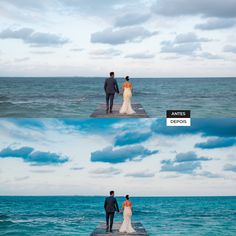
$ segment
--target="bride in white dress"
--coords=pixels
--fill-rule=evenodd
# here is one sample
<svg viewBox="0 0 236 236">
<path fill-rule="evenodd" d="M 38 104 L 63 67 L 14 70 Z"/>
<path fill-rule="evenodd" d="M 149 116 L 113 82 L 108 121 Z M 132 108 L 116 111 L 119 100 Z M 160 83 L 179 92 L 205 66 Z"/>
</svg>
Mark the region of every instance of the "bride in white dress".
<svg viewBox="0 0 236 236">
<path fill-rule="evenodd" d="M 130 200 L 129 202 L 129 195 L 126 195 L 126 199 L 123 204 L 122 206 L 123 212 L 123 217 L 124 219 L 122 224 L 119 230 L 120 233 L 134 233 L 135 231 L 132 226 L 131 224 L 132 208 L 132 204 Z"/>
<path fill-rule="evenodd" d="M 132 90 L 132 85 L 129 81 L 129 76 L 126 76 L 126 81 L 123 85 L 122 87 L 123 95 L 123 103 L 121 107 L 119 112 L 121 113 L 119 114 L 125 114 L 130 115 L 136 113 L 132 108 L 131 104 Z"/>
</svg>

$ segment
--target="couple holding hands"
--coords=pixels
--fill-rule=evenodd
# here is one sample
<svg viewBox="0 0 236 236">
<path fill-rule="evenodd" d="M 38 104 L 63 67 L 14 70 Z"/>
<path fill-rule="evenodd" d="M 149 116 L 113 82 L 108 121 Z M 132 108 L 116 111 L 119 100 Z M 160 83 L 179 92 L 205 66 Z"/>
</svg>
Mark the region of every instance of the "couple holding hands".
<svg viewBox="0 0 236 236">
<path fill-rule="evenodd" d="M 106 79 L 104 84 L 104 88 L 106 95 L 106 113 L 108 114 L 109 112 L 112 113 L 113 103 L 115 95 L 115 93 L 116 93 L 120 94 L 119 89 L 119 87 L 115 78 L 115 76 L 114 72 L 110 72 L 110 77 Z M 123 103 L 119 110 L 119 113 L 122 114 L 131 115 L 135 113 L 135 112 L 132 108 L 131 103 L 132 91 L 133 87 L 131 82 L 129 80 L 129 76 L 126 76 L 125 78 L 125 82 L 124 82 L 122 87 L 123 97 Z"/>
<path fill-rule="evenodd" d="M 106 198 L 104 203 L 104 207 L 106 214 L 106 231 L 109 232 L 109 231 L 112 232 L 113 221 L 115 212 L 116 211 L 119 213 L 121 213 L 116 199 L 114 196 L 115 195 L 114 191 L 110 191 L 110 196 Z M 132 208 L 132 203 L 129 199 L 129 195 L 126 195 L 125 200 L 122 205 L 123 215 L 123 222 L 119 230 L 120 233 L 134 233 L 135 231 L 132 226 L 131 224 Z"/>
</svg>

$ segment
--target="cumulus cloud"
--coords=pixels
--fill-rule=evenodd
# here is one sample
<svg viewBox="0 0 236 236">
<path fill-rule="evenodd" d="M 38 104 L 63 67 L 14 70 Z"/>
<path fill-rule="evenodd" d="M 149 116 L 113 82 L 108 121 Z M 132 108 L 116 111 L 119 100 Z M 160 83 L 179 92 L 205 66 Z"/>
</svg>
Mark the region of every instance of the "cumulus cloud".
<svg viewBox="0 0 236 236">
<path fill-rule="evenodd" d="M 195 147 L 203 149 L 208 149 L 223 148 L 230 147 L 236 145 L 236 139 L 234 138 L 218 138 L 216 139 L 209 139 L 207 142 L 199 143 L 196 144 Z"/>
<path fill-rule="evenodd" d="M 129 54 L 125 56 L 126 58 L 139 59 L 150 59 L 155 57 L 155 54 L 148 52 L 139 52 L 141 53 L 137 53 Z"/>
<path fill-rule="evenodd" d="M 223 59 L 223 57 L 218 55 L 207 52 L 202 52 L 204 53 L 201 53 L 197 55 L 198 57 L 207 59 L 212 60 L 218 60 Z"/>
<path fill-rule="evenodd" d="M 158 14 L 171 17 L 175 16 L 190 15 L 201 15 L 207 17 L 214 17 L 231 18 L 236 17 L 236 1 L 234 0 L 217 1 L 213 0 L 197 0 L 199 1 L 191 0 L 156 0 L 156 4 L 153 7 L 153 11 Z"/>
<path fill-rule="evenodd" d="M 141 178 L 150 178 L 155 176 L 155 173 L 153 172 L 151 172 L 147 170 L 144 171 L 143 171 L 128 173 L 124 176 L 128 177 Z"/>
<path fill-rule="evenodd" d="M 224 166 L 224 170 L 227 171 L 229 171 L 236 172 L 236 165 L 230 164 L 228 164 Z"/>
<path fill-rule="evenodd" d="M 192 174 L 196 169 L 200 169 L 201 167 L 201 163 L 199 162 L 192 162 L 176 163 L 170 160 L 163 160 L 161 163 L 163 164 L 161 168 L 161 172 L 174 172 L 186 174 Z"/>
<path fill-rule="evenodd" d="M 193 55 L 196 51 L 201 50 L 201 44 L 199 43 L 194 43 L 182 44 L 178 44 L 176 45 L 169 41 L 164 41 L 166 42 L 162 42 L 162 46 L 163 45 L 161 49 L 161 53 L 173 53 L 185 55 Z"/>
<path fill-rule="evenodd" d="M 0 39 L 17 39 L 21 40 L 25 43 L 28 44 L 33 47 L 43 47 L 56 46 L 60 46 L 69 42 L 68 39 L 62 38 L 62 37 L 55 34 L 50 33 L 36 32 L 31 28 L 24 28 L 16 29 L 8 28 L 0 32 Z"/>
<path fill-rule="evenodd" d="M 207 161 L 212 160 L 211 158 L 203 157 L 198 157 L 196 153 L 194 152 L 188 152 L 186 153 L 180 153 L 176 155 L 175 162 L 180 162 L 178 163 L 185 162 L 201 161 Z"/>
<path fill-rule="evenodd" d="M 223 52 L 228 52 L 236 54 L 236 46 L 234 45 L 226 45 L 223 50 L 225 51 Z"/>
<path fill-rule="evenodd" d="M 145 22 L 150 19 L 151 15 L 150 13 L 128 13 L 118 17 L 117 18 L 115 21 L 115 27 L 122 27 L 134 25 L 141 24 Z"/>
<path fill-rule="evenodd" d="M 194 174 L 196 176 L 201 176 L 209 178 L 221 178 L 222 176 L 222 175 L 214 173 L 207 171 L 204 171 Z"/>
<path fill-rule="evenodd" d="M 153 151 L 147 149 L 140 145 L 135 145 L 137 146 L 130 146 L 118 149 L 114 149 L 111 147 L 104 148 L 104 149 L 100 151 L 96 151 L 91 153 L 91 161 L 94 162 L 103 162 L 116 164 L 117 163 L 122 163 L 128 161 L 136 160 L 139 161 L 151 155 L 158 153 L 157 149 Z"/>
<path fill-rule="evenodd" d="M 161 171 L 164 172 L 174 172 L 186 174 L 194 174 L 197 169 L 201 169 L 201 161 L 208 161 L 212 160 L 211 158 L 203 157 L 198 157 L 196 153 L 194 152 L 188 152 L 186 153 L 181 153 L 177 154 L 174 160 L 163 160 L 161 163 L 163 164 L 161 168 Z"/>
<path fill-rule="evenodd" d="M 217 19 L 210 19 L 205 22 L 205 23 L 198 24 L 194 27 L 197 29 L 204 30 L 211 30 L 226 29 L 230 28 L 236 25 L 236 23 L 235 19 L 221 19 L 215 18 Z"/>
<path fill-rule="evenodd" d="M 208 118 L 204 119 L 192 119 L 192 125 L 188 127 L 167 127 L 164 119 L 158 119 L 154 121 L 151 127 L 152 131 L 157 134 L 174 136 L 188 134 L 194 135 L 195 134 L 201 134 L 204 136 L 208 136 L 229 137 L 235 137 L 236 135 L 236 119 L 230 118 L 224 118 L 224 120 L 215 118 L 207 119 Z"/>
<path fill-rule="evenodd" d="M 93 33 L 91 36 L 91 42 L 94 43 L 110 44 L 113 45 L 124 44 L 128 42 L 140 42 L 144 40 L 146 38 L 148 38 L 157 34 L 157 31 L 153 32 L 149 31 L 142 27 L 136 26 L 138 27 L 131 27 L 119 29 L 108 28 L 102 31 Z"/>
<path fill-rule="evenodd" d="M 54 153 L 46 152 L 36 151 L 31 147 L 22 147 L 18 149 L 12 149 L 11 147 L 7 147 L 7 148 L 1 150 L 0 153 L 0 158 L 20 158 L 26 162 L 28 162 L 32 165 L 38 166 L 49 165 L 55 165 L 62 164 L 66 162 L 68 162 L 68 157 L 62 156 L 58 154 Z"/>
<path fill-rule="evenodd" d="M 144 142 L 150 138 L 151 134 L 150 132 L 143 133 L 137 132 L 125 132 L 115 137 L 115 146 L 122 146 L 136 144 Z"/>
<path fill-rule="evenodd" d="M 182 34 L 177 35 L 173 43 L 176 44 L 189 43 L 203 42 L 207 42 L 211 41 L 207 38 L 202 37 L 198 37 L 194 32 L 188 32 L 190 33 Z"/>
<path fill-rule="evenodd" d="M 206 38 L 200 37 L 198 37 L 195 33 L 191 32 L 190 33 L 182 34 L 177 35 L 175 39 L 172 41 L 164 41 L 160 44 L 162 44 L 161 52 L 164 53 L 172 53 L 188 55 L 193 55 L 196 51 L 201 50 L 201 43 L 204 42 L 209 42 L 210 40 Z"/>
</svg>

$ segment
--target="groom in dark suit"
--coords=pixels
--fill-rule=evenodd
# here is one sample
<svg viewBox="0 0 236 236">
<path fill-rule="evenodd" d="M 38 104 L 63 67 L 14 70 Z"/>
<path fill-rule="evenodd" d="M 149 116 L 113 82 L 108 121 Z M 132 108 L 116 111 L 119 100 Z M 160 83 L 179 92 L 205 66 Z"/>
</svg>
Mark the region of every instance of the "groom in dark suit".
<svg viewBox="0 0 236 236">
<path fill-rule="evenodd" d="M 119 88 L 116 79 L 114 77 L 114 72 L 110 72 L 110 77 L 106 79 L 104 84 L 104 88 L 106 95 L 106 113 L 108 113 L 110 108 L 110 113 L 112 113 L 113 103 L 114 98 L 116 91 L 119 95 Z"/>
<path fill-rule="evenodd" d="M 114 191 L 110 191 L 110 196 L 106 198 L 104 204 L 104 208 L 106 212 L 106 232 L 108 232 L 109 230 L 109 225 L 110 227 L 110 231 L 111 233 L 112 231 L 113 221 L 115 212 L 116 210 L 119 214 L 119 211 L 120 213 L 117 201 L 115 197 L 114 196 Z M 110 221 L 110 225 L 109 224 L 109 219 Z"/>
</svg>

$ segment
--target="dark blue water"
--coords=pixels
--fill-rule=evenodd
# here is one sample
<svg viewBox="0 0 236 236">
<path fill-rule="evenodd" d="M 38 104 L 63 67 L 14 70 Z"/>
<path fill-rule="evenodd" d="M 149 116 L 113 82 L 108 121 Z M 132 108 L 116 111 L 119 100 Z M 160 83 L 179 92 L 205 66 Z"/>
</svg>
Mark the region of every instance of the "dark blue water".
<svg viewBox="0 0 236 236">
<path fill-rule="evenodd" d="M 69 118 L 89 117 L 98 105 L 104 102 L 104 93 L 103 88 L 104 78 L 89 78 L 67 77 L 45 78 L 8 78 L 0 77 L 0 117 L 35 117 L 48 118 L 46 117 L 56 118 L 60 117 Z M 214 117 L 236 117 L 236 78 L 140 78 L 130 79 L 134 86 L 133 102 L 141 103 L 150 117 L 164 117 L 167 109 L 191 109 L 193 117 L 197 118 Z M 115 102 L 122 103 L 122 96 L 117 96 Z M 119 86 L 123 85 L 123 79 L 118 79 Z"/>
<path fill-rule="evenodd" d="M 104 220 L 104 216 L 103 205 L 104 197 L 76 197 L 0 197 L 0 235 L 57 235 L 89 235 L 94 229 L 96 225 Z M 146 197 L 132 198 L 133 206 L 133 221 L 141 221 L 150 235 L 232 235 L 236 235 L 236 197 L 154 197 L 150 198 Z M 121 215 L 116 215 L 115 221 L 122 221 Z M 124 198 L 118 198 L 120 206 Z"/>
</svg>

